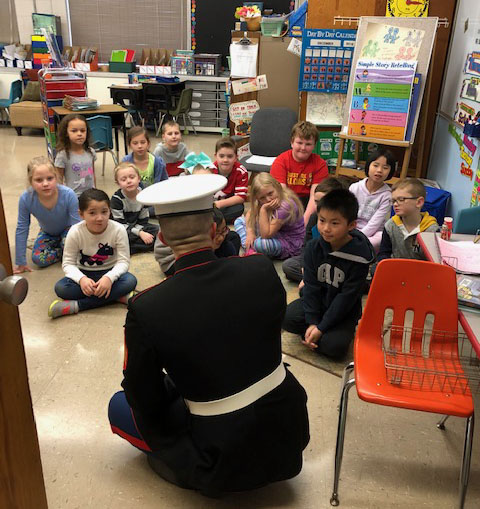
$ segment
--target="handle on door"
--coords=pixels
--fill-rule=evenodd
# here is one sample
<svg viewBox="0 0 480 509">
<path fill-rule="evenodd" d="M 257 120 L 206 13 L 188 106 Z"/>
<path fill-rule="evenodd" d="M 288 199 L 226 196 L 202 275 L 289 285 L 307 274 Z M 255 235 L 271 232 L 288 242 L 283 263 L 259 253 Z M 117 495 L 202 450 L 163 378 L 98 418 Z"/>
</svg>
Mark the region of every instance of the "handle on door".
<svg viewBox="0 0 480 509">
<path fill-rule="evenodd" d="M 23 277 L 14 275 L 12 276 L 8 276 L 4 266 L 0 263 L 0 300 L 9 304 L 16 306 L 20 305 L 26 298 L 28 291 L 28 281 Z"/>
</svg>

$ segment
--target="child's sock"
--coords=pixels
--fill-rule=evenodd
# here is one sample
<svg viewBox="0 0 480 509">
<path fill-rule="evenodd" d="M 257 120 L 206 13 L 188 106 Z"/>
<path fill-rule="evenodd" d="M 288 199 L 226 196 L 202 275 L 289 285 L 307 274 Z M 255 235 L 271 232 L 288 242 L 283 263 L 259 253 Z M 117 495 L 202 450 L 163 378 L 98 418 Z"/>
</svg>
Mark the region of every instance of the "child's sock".
<svg viewBox="0 0 480 509">
<path fill-rule="evenodd" d="M 117 302 L 127 305 L 129 300 L 133 297 L 139 293 L 139 291 L 137 290 L 132 290 L 132 291 L 125 295 L 117 299 Z"/>
<path fill-rule="evenodd" d="M 58 300 L 53 301 L 50 306 L 48 310 L 48 316 L 54 319 L 66 315 L 77 314 L 79 311 L 78 301 L 74 300 L 62 300 L 56 299 Z"/>
</svg>

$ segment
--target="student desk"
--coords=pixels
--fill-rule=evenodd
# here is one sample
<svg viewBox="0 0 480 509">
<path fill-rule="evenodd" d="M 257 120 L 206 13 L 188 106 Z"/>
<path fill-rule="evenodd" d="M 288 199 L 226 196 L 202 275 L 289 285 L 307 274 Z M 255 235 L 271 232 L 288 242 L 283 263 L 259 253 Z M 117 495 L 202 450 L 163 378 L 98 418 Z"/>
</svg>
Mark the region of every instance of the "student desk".
<svg viewBox="0 0 480 509">
<path fill-rule="evenodd" d="M 57 132 L 58 125 L 62 119 L 64 117 L 69 114 L 76 113 L 82 115 L 87 118 L 98 115 L 105 115 L 110 117 L 112 121 L 112 127 L 115 133 L 115 145 L 117 158 L 120 162 L 119 153 L 119 140 L 118 133 L 119 129 L 122 129 L 124 136 L 124 142 L 125 154 L 128 154 L 128 150 L 126 138 L 125 113 L 126 115 L 128 109 L 116 104 L 103 104 L 105 105 L 99 105 L 98 109 L 92 110 L 73 111 L 60 106 L 52 107 L 54 113 L 55 129 Z"/>
<path fill-rule="evenodd" d="M 471 311 L 462 306 L 459 310 L 459 320 L 477 355 L 480 359 L 480 313 L 473 310 Z M 428 260 L 437 263 L 441 263 L 440 255 L 436 243 L 434 232 L 422 232 L 417 235 L 420 245 Z M 451 240 L 455 241 L 468 240 L 473 240 L 474 235 L 452 234 Z"/>
</svg>

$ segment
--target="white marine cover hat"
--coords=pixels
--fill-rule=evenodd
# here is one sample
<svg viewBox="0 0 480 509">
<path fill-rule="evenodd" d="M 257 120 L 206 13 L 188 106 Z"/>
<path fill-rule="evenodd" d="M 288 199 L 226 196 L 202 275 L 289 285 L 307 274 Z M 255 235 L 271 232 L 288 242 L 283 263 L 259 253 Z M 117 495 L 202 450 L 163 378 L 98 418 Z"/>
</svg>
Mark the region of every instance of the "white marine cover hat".
<svg viewBox="0 0 480 509">
<path fill-rule="evenodd" d="M 216 192 L 224 188 L 227 183 L 227 179 L 221 175 L 213 174 L 203 174 L 184 177 L 178 177 L 169 179 L 152 185 L 141 191 L 137 196 L 137 201 L 145 205 L 153 205 L 155 210 L 155 214 L 162 217 L 193 214 L 211 211 L 213 206 L 214 196 Z"/>
</svg>

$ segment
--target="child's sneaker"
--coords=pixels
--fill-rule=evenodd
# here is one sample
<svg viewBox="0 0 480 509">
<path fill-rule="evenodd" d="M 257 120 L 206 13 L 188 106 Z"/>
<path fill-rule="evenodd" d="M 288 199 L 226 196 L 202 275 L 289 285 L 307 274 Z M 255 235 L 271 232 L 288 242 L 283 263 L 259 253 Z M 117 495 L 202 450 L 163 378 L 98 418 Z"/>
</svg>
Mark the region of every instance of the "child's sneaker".
<svg viewBox="0 0 480 509">
<path fill-rule="evenodd" d="M 56 299 L 58 300 L 53 301 L 49 307 L 48 312 L 48 316 L 54 319 L 62 316 L 76 314 L 79 312 L 78 303 L 76 300 L 62 300 Z"/>
<path fill-rule="evenodd" d="M 129 300 L 139 293 L 141 292 L 137 290 L 133 290 L 124 296 L 120 297 L 117 301 L 123 304 L 128 305 Z"/>
</svg>

